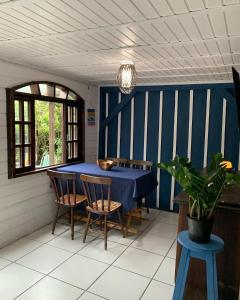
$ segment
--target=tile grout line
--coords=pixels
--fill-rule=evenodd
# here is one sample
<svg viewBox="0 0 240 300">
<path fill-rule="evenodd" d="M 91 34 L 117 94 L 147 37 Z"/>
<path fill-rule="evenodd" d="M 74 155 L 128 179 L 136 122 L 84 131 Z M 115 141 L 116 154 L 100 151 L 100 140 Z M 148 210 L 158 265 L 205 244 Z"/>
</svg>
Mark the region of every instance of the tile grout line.
<svg viewBox="0 0 240 300">
<path fill-rule="evenodd" d="M 58 279 L 52 276 L 50 276 L 50 272 L 51 273 L 54 271 L 64 263 L 74 256 L 77 253 L 73 253 L 72 255 L 65 260 L 63 261 L 54 268 L 49 272 L 46 274 L 28 267 L 16 262 L 15 263 L 21 266 L 29 269 L 38 273 L 42 275 L 44 275 L 41 279 L 36 282 L 25 290 L 12 300 L 14 300 L 18 298 L 28 290 L 38 283 L 40 281 L 47 277 L 50 277 L 55 279 L 58 280 Z M 72 285 L 72 286 L 73 286 L 81 290 L 84 290 L 76 286 Z M 68 283 L 61 280 L 59 280 L 65 283 L 66 284 L 67 284 L 71 285 L 71 284 Z M 53 245 L 52 247 L 54 248 Z M 87 247 L 87 244 L 86 245 Z"/>
<path fill-rule="evenodd" d="M 27 239 L 27 240 L 36 242 L 40 244 L 39 246 L 33 249 L 29 252 L 27 253 L 15 260 L 6 259 L 5 257 L 1 256 L 0 257 L 1 258 L 6 260 L 10 262 L 11 263 L 15 263 L 27 255 L 38 249 L 42 246 L 44 245 L 48 245 L 71 253 L 73 252 L 68 251 L 68 250 L 57 247 L 50 244 L 47 244 L 50 242 L 54 240 L 59 237 L 71 229 L 69 228 L 66 228 L 65 230 L 58 234 L 54 234 L 52 238 L 50 240 L 43 242 L 40 241 L 35 239 L 29 238 L 28 236 L 52 224 L 53 223 L 48 223 L 50 224 L 45 225 L 42 227 L 33 232 L 28 235 L 24 236 L 13 242 L 1 248 L 0 249 L 0 250 L 10 246 L 15 243 L 21 240 L 22 239 Z M 68 224 L 60 223 L 62 222 L 56 224 L 64 225 L 67 227 L 69 227 Z M 82 236 L 82 232 L 77 230 L 74 232 L 80 233 Z M 5 267 L 1 269 L 0 270 L 0 271 L 5 268 Z M 90 235 L 93 237 L 96 237 L 94 236 Z"/>
<path fill-rule="evenodd" d="M 114 267 L 116 266 L 113 266 L 114 262 L 121 256 L 122 256 L 125 251 L 129 248 L 131 244 L 129 245 L 128 245 L 124 251 L 109 265 L 107 269 L 105 269 L 105 271 L 96 278 L 92 283 L 85 291 L 84 293 L 88 291 L 89 291 L 89 290 L 100 277 L 112 266 Z M 138 235 L 137 236 L 135 240 L 150 226 L 155 219 L 156 219 L 157 215 L 155 217 L 154 215 L 153 221 L 152 219 L 150 223 L 149 221 L 149 224 L 145 227 L 147 228 L 144 228 L 142 232 Z"/>
<path fill-rule="evenodd" d="M 151 283 L 166 257 L 171 258 L 167 256 L 173 245 L 176 239 L 172 243 L 169 249 L 165 255 L 161 255 L 164 257 L 162 261 L 154 274 L 151 278 L 144 275 L 133 272 L 113 265 L 119 257 L 121 257 L 128 248 L 132 248 L 140 250 L 146 252 L 152 253 L 156 255 L 157 254 L 153 252 L 136 248 L 132 246 L 135 240 L 141 236 L 150 227 L 160 214 L 158 212 L 150 221 L 142 231 L 133 239 L 129 245 L 127 245 L 111 240 L 110 241 L 126 247 L 125 250 L 118 255 L 111 264 L 104 262 L 104 263 L 108 265 L 107 269 L 100 275 L 97 278 L 87 289 L 83 289 L 74 285 L 52 276 L 50 274 L 67 261 L 75 255 L 79 255 L 102 263 L 104 261 L 96 260 L 78 253 L 80 251 L 86 247 L 92 242 L 98 239 L 102 238 L 98 236 L 92 236 L 93 240 L 88 243 L 79 250 L 74 253 L 62 248 L 48 244 L 50 242 L 59 237 L 65 233 L 70 229 L 68 228 L 56 236 L 52 239 L 46 242 L 40 242 L 36 240 L 25 237 L 30 240 L 33 240 L 41 244 L 36 248 L 14 261 L 10 261 L 4 258 L 5 260 L 9 261 L 9 264 L 0 270 L 0 271 L 14 263 L 18 265 L 22 266 L 38 273 L 44 276 L 39 280 L 25 290 L 14 298 L 15 299 L 19 298 L 23 294 L 30 289 L 40 281 L 47 277 L 53 278 L 66 284 L 74 287 L 79 289 L 79 290 L 83 291 L 81 295 L 76 299 L 80 299 L 86 292 L 99 296 L 103 299 L 108 299 L 89 291 L 89 290 L 98 279 L 112 266 L 116 268 L 121 269 L 134 274 L 150 279 L 150 281 L 143 293 L 139 299 L 141 299 L 144 294 Z M 62 262 L 49 272 L 45 274 L 20 264 L 16 261 L 38 249 L 44 245 L 48 245 L 54 248 L 60 249 L 72 254 L 72 255 Z M 167 223 L 159 221 L 161 223 L 169 224 L 171 225 L 175 225 L 168 222 Z M 59 224 L 68 226 L 67 224 L 59 223 Z M 82 231 L 76 231 L 78 232 L 82 235 Z M 48 225 L 46 225 L 41 228 L 43 228 Z M 40 227 L 37 231 L 41 229 Z M 155 281 L 162 282 L 157 280 Z M 168 284 L 163 282 L 161 283 Z M 167 284 L 171 286 L 173 285 Z"/>
<path fill-rule="evenodd" d="M 61 233 L 57 235 L 47 242 L 42 242 L 32 239 L 26 237 L 28 236 L 23 236 L 23 237 L 19 239 L 14 242 L 7 245 L 1 248 L 0 250 L 10 246 L 20 240 L 25 238 L 26 239 L 30 241 L 33 241 L 39 243 L 39 246 L 33 249 L 29 252 L 28 252 L 22 256 L 21 256 L 15 260 L 11 260 L 7 259 L 4 257 L 0 256 L 0 258 L 4 259 L 10 262 L 8 265 L 0 269 L 0 271 L 4 269 L 12 264 L 16 264 L 22 266 L 24 266 L 16 262 L 21 259 L 27 255 L 33 252 L 38 249 L 42 246 L 53 240 L 58 237 L 70 229 L 66 229 Z M 48 226 L 50 223 L 46 225 L 37 230 L 36 231 L 40 230 L 46 226 Z M 30 268 L 28 269 L 41 273 L 39 274 L 43 274 L 41 272 L 34 270 Z"/>
<path fill-rule="evenodd" d="M 163 256 L 165 259 L 165 255 L 154 252 L 147 250 L 143 250 L 136 247 L 131 246 L 131 248 L 132 248 L 143 251 L 156 255 Z M 167 254 L 169 252 L 168 250 Z"/>
<path fill-rule="evenodd" d="M 28 290 L 32 288 L 35 285 L 48 276 L 57 280 L 58 280 L 58 279 L 50 275 L 50 274 L 64 263 L 75 255 L 81 255 L 77 253 L 79 252 L 74 253 L 68 258 L 62 262 L 53 269 L 48 273 L 47 274 L 40 272 L 28 267 L 21 264 L 16 261 L 18 260 L 33 252 L 38 249 L 42 246 L 45 245 L 49 242 L 60 236 L 65 233 L 70 229 L 68 228 L 58 235 L 52 239 L 46 242 L 42 242 L 40 246 L 34 249 L 16 260 L 11 262 L 26 268 L 30 270 L 34 271 L 44 276 L 39 280 L 25 290 L 14 298 L 13 300 L 17 299 L 18 298 Z M 79 289 L 85 291 L 81 294 L 80 298 L 91 286 L 88 287 L 88 289 L 82 289 L 76 286 L 72 285 L 73 286 L 78 288 Z M 97 279 L 111 266 L 110 264 L 109 266 Z M 81 249 L 79 251 L 88 246 L 87 242 L 86 245 Z M 90 243 L 94 240 L 95 240 L 99 237 L 95 237 Z M 116 258 L 117 260 L 121 255 L 123 252 Z M 61 281 L 67 284 L 70 284 L 66 282 L 61 280 L 59 281 Z M 149 224 L 143 231 L 151 224 L 149 222 Z M 42 228 L 49 225 L 50 224 L 43 226 Z M 70 253 L 69 251 L 65 250 L 65 251 Z M 53 246 L 52 246 L 54 248 L 58 248 Z M 126 250 L 129 246 L 127 246 Z M 50 247 L 51 245 L 48 244 Z M 92 258 L 87 257 L 90 259 Z M 41 229 L 40 227 L 39 231 Z M 136 239 L 138 236 L 137 234 L 137 236 Z M 93 284 L 95 281 L 92 283 Z"/>
<path fill-rule="evenodd" d="M 154 252 L 152 252 L 148 250 L 142 249 L 132 246 L 132 244 L 138 237 L 137 235 L 136 239 L 131 242 L 131 244 L 127 245 L 112 241 L 109 240 L 110 242 L 118 244 L 126 247 L 126 248 L 110 265 L 110 266 L 115 263 L 115 262 L 119 257 L 123 255 L 126 250 L 130 248 L 138 250 L 144 252 L 150 253 L 154 255 L 162 257 L 163 258 L 162 262 L 165 258 L 173 259 L 171 260 L 177 260 L 175 259 L 167 256 L 167 255 L 175 242 L 176 238 L 174 239 L 169 239 L 173 242 L 172 243 L 169 248 L 165 255 Z M 141 274 L 124 268 L 114 265 L 113 266 L 113 267 L 135 274 L 141 276 L 145 278 L 151 279 L 152 278 Z M 78 255 L 94 260 L 98 262 L 109 264 L 100 260 L 90 257 L 86 255 L 81 254 L 78 252 L 75 254 Z M 93 240 L 92 240 L 88 245 L 97 239 L 101 239 L 102 238 L 97 238 Z M 138 235 L 140 236 L 147 228 L 147 227 Z M 78 250 L 81 251 L 82 249 Z M 150 223 L 149 223 L 150 225 L 152 224 Z"/>
<path fill-rule="evenodd" d="M 126 271 L 134 274 L 145 278 L 147 279 L 151 279 L 153 277 L 151 277 L 141 274 L 138 273 L 124 268 L 114 265 L 112 266 L 118 269 Z"/>
<path fill-rule="evenodd" d="M 44 275 L 42 278 L 30 286 L 25 290 L 14 298 L 13 300 L 17 299 L 18 298 L 23 294 L 30 289 L 35 285 L 48 276 L 49 277 L 53 278 L 57 280 L 59 279 L 53 277 L 48 275 L 55 270 L 72 257 L 77 253 L 72 253 L 72 255 L 62 262 L 56 266 L 56 267 L 46 274 L 23 265 L 16 261 L 31 253 L 35 250 L 39 249 L 42 245 L 46 245 L 49 241 L 47 242 L 45 242 L 40 246 L 13 262 L 14 263 L 20 266 L 24 267 L 28 269 L 36 272 L 42 275 Z M 65 233 L 70 229 L 68 228 L 60 234 L 55 237 L 54 238 L 50 240 L 51 241 L 61 235 Z M 62 281 L 63 282 L 66 284 L 73 286 L 81 290 L 84 290 L 76 286 L 70 284 L 66 282 Z M 82 249 L 86 247 L 89 244 L 86 244 Z M 65 250 L 66 252 L 70 253 L 69 251 Z M 53 246 L 52 246 L 54 248 L 58 248 Z M 50 246 L 52 245 L 47 244 Z M 43 228 L 46 226 L 42 227 Z"/>
<path fill-rule="evenodd" d="M 65 230 L 61 233 L 53 237 L 53 238 L 46 242 L 42 242 L 32 239 L 25 237 L 23 237 L 19 239 L 15 242 L 8 245 L 6 247 L 10 246 L 20 240 L 24 238 L 30 241 L 34 241 L 40 244 L 39 245 L 39 246 L 33 249 L 29 252 L 25 254 L 22 256 L 21 256 L 15 260 L 9 260 L 13 263 L 17 263 L 16 262 L 24 257 L 29 254 L 40 248 L 42 246 L 47 244 L 51 241 L 58 237 L 69 230 L 70 229 L 67 229 Z M 0 256 L 1 258 L 5 259 L 4 257 Z M 2 250 L 4 248 L 3 246 Z M 47 226 L 50 224 L 46 225 Z M 43 228 L 46 226 L 42 227 Z"/>
<path fill-rule="evenodd" d="M 81 300 L 81 298 L 84 294 L 89 293 L 98 297 L 105 300 L 112 300 L 107 298 L 106 298 L 95 293 L 85 290 L 84 291 L 80 296 L 81 297 L 79 297 L 75 300 Z"/>
<path fill-rule="evenodd" d="M 153 282 L 151 281 L 156 281 L 162 283 L 171 287 L 175 287 L 175 285 L 168 283 L 165 282 L 161 280 L 155 279 L 154 278 L 150 281 Z"/>
<path fill-rule="evenodd" d="M 18 239 L 7 244 L 2 247 L 0 247 L 0 251 L 1 250 L 11 245 L 24 238 L 25 238 L 36 241 L 36 240 L 28 238 L 27 238 L 28 237 L 27 236 L 31 235 L 36 232 L 43 229 L 44 227 L 51 226 L 52 224 L 52 222 L 50 222 L 38 228 L 32 232 L 25 235 L 19 238 Z M 57 224 L 63 225 L 67 226 L 67 225 L 60 222 L 57 222 Z M 70 229 L 68 229 L 64 230 L 62 233 L 58 234 L 60 235 Z M 61 218 L 65 215 L 64 214 L 59 217 L 60 218 Z M 38 243 L 43 243 L 45 242 L 41 242 L 37 241 Z M 53 240 L 55 238 L 54 236 Z M 58 236 L 57 233 L 56 235 Z"/>
<path fill-rule="evenodd" d="M 159 266 L 154 274 L 151 279 L 148 285 L 147 286 L 139 299 L 140 300 L 141 300 L 148 288 L 153 280 L 155 280 L 154 278 L 158 271 L 162 265 L 165 259 L 166 257 L 167 259 L 167 255 L 174 244 L 176 239 L 174 239 L 174 240 L 170 247 L 169 248 L 169 249 L 164 257 L 164 258 L 161 262 Z M 159 282 L 161 282 L 160 280 Z"/>
</svg>

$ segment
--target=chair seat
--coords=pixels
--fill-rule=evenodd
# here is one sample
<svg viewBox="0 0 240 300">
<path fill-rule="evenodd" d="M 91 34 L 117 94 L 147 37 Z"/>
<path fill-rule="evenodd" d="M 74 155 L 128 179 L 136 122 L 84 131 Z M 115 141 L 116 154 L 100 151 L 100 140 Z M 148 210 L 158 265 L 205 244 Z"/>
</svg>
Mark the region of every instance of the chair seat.
<svg viewBox="0 0 240 300">
<path fill-rule="evenodd" d="M 68 194 L 61 197 L 60 198 L 60 204 L 68 206 L 74 206 L 79 204 L 85 201 L 87 201 L 87 197 L 84 195 L 76 194 L 76 202 L 75 204 L 75 199 L 74 194 L 69 194 L 68 196 Z M 56 199 L 55 201 L 58 203 L 58 202 Z M 69 195 L 70 197 L 70 202 L 69 199 Z"/>
<path fill-rule="evenodd" d="M 102 209 L 102 200 L 97 200 L 95 203 L 94 201 L 91 208 L 91 206 L 87 206 L 87 209 L 88 211 L 100 214 L 108 214 L 113 212 L 118 209 L 122 206 L 122 204 L 116 201 L 111 201 L 110 208 L 108 211 L 108 200 L 104 200 L 104 209 Z"/>
</svg>

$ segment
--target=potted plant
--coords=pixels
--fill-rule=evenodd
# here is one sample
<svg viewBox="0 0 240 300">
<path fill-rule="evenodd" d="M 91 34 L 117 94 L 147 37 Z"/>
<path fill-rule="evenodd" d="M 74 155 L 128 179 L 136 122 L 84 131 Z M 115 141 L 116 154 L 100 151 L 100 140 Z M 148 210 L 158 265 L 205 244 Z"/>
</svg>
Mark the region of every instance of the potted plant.
<svg viewBox="0 0 240 300">
<path fill-rule="evenodd" d="M 209 166 L 201 172 L 197 172 L 192 166 L 187 158 L 181 158 L 177 156 L 173 160 L 168 163 L 159 163 L 158 166 L 171 174 L 182 187 L 189 196 L 189 203 L 188 226 L 190 239 L 199 243 L 208 243 L 210 239 L 210 236 L 214 219 L 213 216 L 214 210 L 223 191 L 232 185 L 240 182 L 240 175 L 228 171 L 225 164 L 221 153 L 219 153 L 214 155 L 212 160 Z"/>
</svg>

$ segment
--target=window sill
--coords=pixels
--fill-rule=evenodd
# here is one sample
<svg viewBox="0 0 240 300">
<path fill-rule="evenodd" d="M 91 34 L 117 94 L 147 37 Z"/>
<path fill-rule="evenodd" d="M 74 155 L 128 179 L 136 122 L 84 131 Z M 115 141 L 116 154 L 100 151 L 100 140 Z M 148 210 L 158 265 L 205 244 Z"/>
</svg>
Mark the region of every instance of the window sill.
<svg viewBox="0 0 240 300">
<path fill-rule="evenodd" d="M 48 170 L 54 169 L 60 167 L 62 167 L 75 164 L 84 162 L 81 160 L 82 161 L 77 161 L 61 164 L 56 165 L 42 168 L 37 169 L 30 171 L 24 172 L 17 174 L 16 173 L 14 177 L 11 178 L 16 178 L 24 176 L 31 175 L 47 171 Z M 11 179 L 10 177 L 9 179 Z"/>
</svg>

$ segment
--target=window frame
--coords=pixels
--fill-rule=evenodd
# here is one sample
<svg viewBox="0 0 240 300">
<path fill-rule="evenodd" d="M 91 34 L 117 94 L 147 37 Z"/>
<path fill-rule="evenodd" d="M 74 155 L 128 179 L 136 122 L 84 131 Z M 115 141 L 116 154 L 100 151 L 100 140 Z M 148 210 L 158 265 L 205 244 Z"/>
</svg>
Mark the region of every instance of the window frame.
<svg viewBox="0 0 240 300">
<path fill-rule="evenodd" d="M 61 84 L 48 81 L 32 81 L 6 89 L 7 107 L 7 134 L 8 156 L 8 177 L 9 179 L 45 171 L 49 169 L 55 168 L 58 166 L 62 166 L 75 163 L 83 162 L 85 158 L 85 109 L 84 100 L 73 90 Z M 38 100 L 63 104 L 63 134 L 64 138 L 63 145 L 63 154 L 65 158 L 65 163 L 58 164 L 36 169 L 35 162 L 35 120 L 34 101 Z M 22 144 L 16 147 L 15 140 L 15 124 L 19 124 L 24 127 L 25 120 L 15 121 L 15 100 L 18 100 L 21 106 L 23 106 L 25 101 L 29 102 L 29 124 L 29 131 L 30 144 L 28 144 L 30 148 L 30 166 L 17 168 L 15 164 L 16 148 L 25 149 L 24 133 L 22 131 Z M 68 145 L 67 132 L 67 115 L 69 107 L 76 107 L 77 115 L 78 138 L 76 142 L 78 148 L 77 157 L 73 158 L 68 158 L 67 145 Z M 53 86 L 54 90 L 54 97 L 41 95 L 39 84 L 45 84 Z M 35 84 L 38 88 L 38 93 L 30 93 L 18 92 L 16 90 L 26 86 L 30 86 Z M 55 97 L 56 86 L 66 90 L 66 99 Z M 74 100 L 67 99 L 70 91 L 78 97 Z"/>
</svg>

